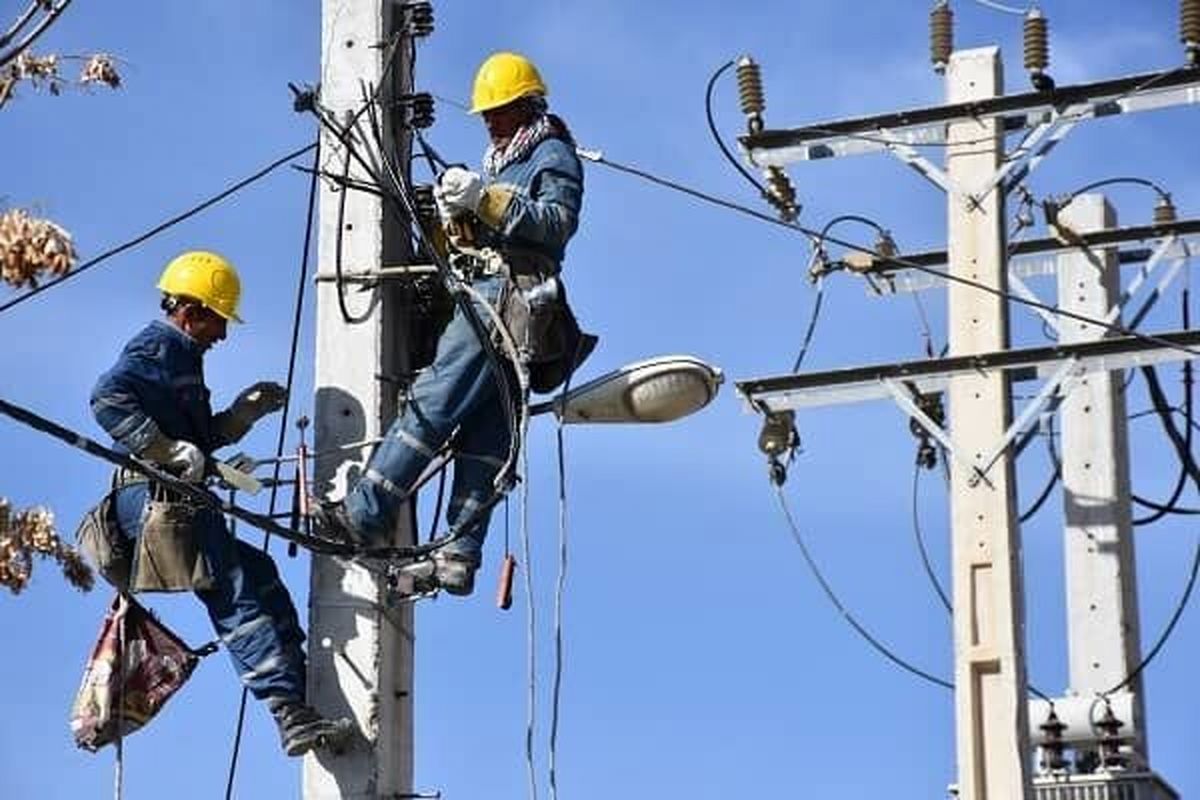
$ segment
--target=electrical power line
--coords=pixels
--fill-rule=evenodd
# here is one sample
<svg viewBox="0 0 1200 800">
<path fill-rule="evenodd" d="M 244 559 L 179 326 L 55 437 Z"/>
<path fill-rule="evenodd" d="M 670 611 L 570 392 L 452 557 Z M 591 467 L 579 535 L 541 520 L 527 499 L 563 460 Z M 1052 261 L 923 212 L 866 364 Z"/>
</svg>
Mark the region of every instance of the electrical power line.
<svg viewBox="0 0 1200 800">
<path fill-rule="evenodd" d="M 1150 334 L 1143 334 L 1114 322 L 1091 317 L 1007 292 L 983 283 L 930 267 L 899 257 L 882 258 L 886 263 L 915 270 L 947 281 L 971 287 L 1008 301 L 1049 312 L 1057 316 L 1088 324 L 1159 347 L 1185 353 L 1200 358 L 1200 351 Z M 797 223 L 784 221 L 742 205 L 658 176 L 641 169 L 609 160 L 601 152 L 579 149 L 579 154 L 585 159 L 637 177 L 706 202 L 747 215 L 771 224 L 791 229 L 810 237 L 819 237 L 819 232 Z M 831 236 L 825 236 L 826 241 L 880 259 L 880 254 L 870 247 Z"/>
<path fill-rule="evenodd" d="M 0 314 L 101 264 L 113 257 L 133 248 L 176 225 L 198 214 L 268 175 L 279 167 L 316 148 L 318 143 L 314 142 L 290 152 L 185 211 L 157 225 L 132 239 L 111 248 L 92 258 L 60 277 L 40 285 L 17 297 L 0 304 Z"/>
<path fill-rule="evenodd" d="M 278 429 L 269 503 L 269 514 L 273 517 L 276 511 L 282 456 L 285 445 L 289 420 L 307 281 L 307 274 L 314 228 L 318 182 L 318 175 L 321 153 L 319 144 L 314 149 L 313 173 L 310 180 L 302 252 L 299 265 L 288 361 L 285 398 Z M 228 773 L 225 800 L 231 800 L 238 761 L 246 711 L 248 690 L 243 686 L 240 701 Z M 262 545 L 263 552 L 269 550 L 270 532 L 265 532 Z M 307 465 L 299 464 L 297 469 L 306 469 Z M 301 491 L 298 484 L 293 491 Z"/>
</svg>

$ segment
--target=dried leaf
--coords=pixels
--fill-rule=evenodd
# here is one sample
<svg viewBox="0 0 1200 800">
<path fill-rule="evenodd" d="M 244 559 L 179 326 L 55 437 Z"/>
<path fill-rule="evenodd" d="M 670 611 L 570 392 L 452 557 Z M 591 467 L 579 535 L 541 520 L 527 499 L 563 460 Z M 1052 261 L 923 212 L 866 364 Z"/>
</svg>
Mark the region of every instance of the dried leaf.
<svg viewBox="0 0 1200 800">
<path fill-rule="evenodd" d="M 84 85 L 100 83 L 115 89 L 121 85 L 121 78 L 116 69 L 112 57 L 107 54 L 94 54 L 87 61 L 80 74 L 79 82 Z"/>
<path fill-rule="evenodd" d="M 73 585 L 87 592 L 94 586 L 94 577 L 91 569 L 73 547 L 62 542 L 55 531 L 53 515 L 47 509 L 33 508 L 14 515 L 7 500 L 0 498 L 0 586 L 5 586 L 18 595 L 29 583 L 33 566 L 33 555 L 54 559 L 60 565 L 67 580 Z"/>
<path fill-rule="evenodd" d="M 50 221 L 36 218 L 23 209 L 13 209 L 0 215 L 0 279 L 15 287 L 34 286 L 39 275 L 45 271 L 57 276 L 65 274 L 74 266 L 76 255 L 71 237 L 65 230 Z"/>
</svg>

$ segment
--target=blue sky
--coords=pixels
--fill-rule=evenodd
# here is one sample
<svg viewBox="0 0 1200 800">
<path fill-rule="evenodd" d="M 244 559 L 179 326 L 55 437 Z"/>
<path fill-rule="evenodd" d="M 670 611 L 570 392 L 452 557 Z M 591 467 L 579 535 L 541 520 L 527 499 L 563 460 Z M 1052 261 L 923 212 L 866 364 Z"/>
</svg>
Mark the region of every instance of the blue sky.
<svg viewBox="0 0 1200 800">
<path fill-rule="evenodd" d="M 940 797 L 954 777 L 952 700 L 948 691 L 916 682 L 877 657 L 846 627 L 808 576 L 776 507 L 755 442 L 758 425 L 727 388 L 705 413 L 673 426 L 568 430 L 571 556 L 564 630 L 567 653 L 558 750 L 559 792 L 565 797 Z M 926 2 L 759 2 L 746 9 L 718 2 L 436 3 L 438 31 L 419 50 L 419 87 L 464 100 L 477 62 L 496 48 L 522 50 L 542 67 L 553 103 L 585 147 L 745 202 L 756 202 L 713 146 L 704 124 L 703 86 L 718 66 L 747 51 L 764 65 L 768 125 L 783 127 L 940 101 L 943 86 L 927 65 Z M 77 0 L 42 45 L 68 55 L 104 50 L 122 58 L 123 89 L 22 95 L 0 111 L 0 196 L 10 205 L 34 207 L 70 229 L 84 258 L 139 232 L 313 137 L 312 121 L 292 112 L 286 84 L 319 76 L 319 4 L 280 1 L 111 4 Z M 722 366 L 730 380 L 786 372 L 796 352 L 813 296 L 803 274 L 808 254 L 802 238 L 589 165 L 583 227 L 570 249 L 566 274 L 580 319 L 603 337 L 587 375 L 656 353 L 689 352 Z M 246 324 L 208 358 L 208 380 L 220 404 L 253 380 L 284 378 L 296 263 L 300 257 L 306 179 L 284 169 L 219 207 L 0 317 L 2 395 L 98 437 L 85 400 L 93 380 L 156 309 L 155 277 L 171 255 L 194 246 L 221 250 L 242 268 Z M 798 420 L 805 447 L 786 487 L 816 556 L 848 606 L 881 638 L 931 673 L 951 674 L 950 624 L 922 573 L 909 522 L 914 443 L 898 410 L 882 403 L 808 412 Z M 456 798 L 525 796 L 525 593 L 504 613 L 490 599 L 505 528 L 497 517 L 477 597 L 439 600 L 418 610 L 416 787 Z M 106 796 L 113 758 L 75 750 L 67 726 L 68 709 L 109 595 L 102 589 L 81 597 L 44 564 L 23 596 L 1 598 L 3 717 L 0 723 L 0 795 L 23 800 Z M 208 660 L 157 721 L 127 742 L 127 799 L 160 797 L 168 780 L 177 799 L 222 797 L 239 690 L 223 654 Z M 1165 183 L 1184 217 L 1200 210 L 1195 109 L 1177 109 L 1081 126 L 1029 183 L 1036 195 L 1066 192 L 1094 179 L 1133 173 Z M 1179 65 L 1175 2 L 1045 2 L 1055 32 L 1053 73 L 1065 83 Z M 896 161 L 874 155 L 792 169 L 809 225 L 843 213 L 867 213 L 892 230 L 903 251 L 943 245 L 944 197 Z M 910 298 L 871 299 L 851 277 L 831 279 L 808 369 L 919 358 L 923 342 Z M 67 536 L 108 480 L 105 466 L 0 419 L 0 493 L 19 505 L 50 504 Z M 1200 635 L 1190 614 L 1147 674 L 1152 763 L 1185 797 L 1200 790 L 1195 752 L 1200 716 L 1194 678 Z M 1045 690 L 1059 693 L 1066 682 L 1060 494 L 1024 529 L 1030 677 Z M 539 665 L 538 776 L 545 789 L 557 511 L 552 427 L 542 420 L 532 430 L 531 470 Z M 1184 585 L 1196 530 L 1173 520 L 1137 532 L 1144 642 L 1156 638 Z M 237 796 L 248 798 L 297 796 L 299 766 L 281 756 L 266 712 L 249 707 Z M 1018 19 L 958 0 L 960 45 L 1003 44 L 1012 90 L 1022 89 Z M 1131 429 L 1134 490 L 1163 498 L 1176 472 L 1156 423 L 1142 420 Z M 442 103 L 430 139 L 447 158 L 476 164 L 486 140 L 477 121 Z M 922 481 L 921 516 L 937 570 L 948 572 L 946 495 L 936 479 Z M 169 597 L 152 603 L 189 642 L 207 641 L 208 621 L 191 597 Z M 1033 451 L 1018 466 L 1020 505 L 1026 506 L 1048 474 L 1045 456 Z M 1111 195 L 1125 223 L 1148 222 L 1152 199 L 1132 188 Z M 275 552 L 300 607 L 306 603 L 308 561 Z M 298 410 L 311 412 L 312 309 L 307 313 Z M 717 94 L 718 122 L 731 135 L 742 126 L 730 81 Z M 1146 325 L 1149 330 L 1179 327 L 1179 295 L 1174 293 Z M 1040 329 L 1016 308 L 1015 343 L 1040 343 Z M 926 293 L 938 339 L 944 336 L 944 299 Z M 265 424 L 245 448 L 267 454 L 276 434 Z M 1179 398 L 1178 369 L 1166 369 L 1163 382 Z M 1131 412 L 1147 407 L 1140 385 L 1130 395 Z"/>
</svg>

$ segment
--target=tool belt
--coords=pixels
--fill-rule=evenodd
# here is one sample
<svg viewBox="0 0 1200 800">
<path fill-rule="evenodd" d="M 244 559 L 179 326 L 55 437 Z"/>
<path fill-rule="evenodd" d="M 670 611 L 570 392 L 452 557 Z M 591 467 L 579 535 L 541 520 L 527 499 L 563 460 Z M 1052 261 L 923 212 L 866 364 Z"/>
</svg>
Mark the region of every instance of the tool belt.
<svg viewBox="0 0 1200 800">
<path fill-rule="evenodd" d="M 528 367 L 531 389 L 537 393 L 549 393 L 563 384 L 591 353 L 598 341 L 598 337 L 582 332 L 568 303 L 565 287 L 558 276 L 560 265 L 556 260 L 538 251 L 513 245 L 505 246 L 502 252 L 492 247 L 477 248 L 473 229 L 458 222 L 447 228 L 451 267 L 467 283 L 497 275 L 508 277 L 495 306 L 502 321 L 519 350 L 522 359 Z"/>
<path fill-rule="evenodd" d="M 76 537 L 80 548 L 96 566 L 98 572 L 121 592 L 178 592 L 210 589 L 213 584 L 212 572 L 196 536 L 202 514 L 211 513 L 205 505 L 188 500 L 131 470 L 119 468 L 114 474 L 111 488 L 98 505 L 87 512 L 77 531 Z M 148 496 L 143 514 L 141 534 L 133 544 L 121 534 L 116 514 L 115 497 L 119 490 L 133 484 L 149 482 Z"/>
</svg>

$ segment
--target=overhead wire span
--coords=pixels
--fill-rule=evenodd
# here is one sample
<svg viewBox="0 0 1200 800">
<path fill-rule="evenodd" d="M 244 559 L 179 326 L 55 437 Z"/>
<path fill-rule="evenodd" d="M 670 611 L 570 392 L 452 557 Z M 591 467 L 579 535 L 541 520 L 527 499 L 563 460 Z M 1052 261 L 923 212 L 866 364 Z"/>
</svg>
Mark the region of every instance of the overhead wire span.
<svg viewBox="0 0 1200 800">
<path fill-rule="evenodd" d="M 0 47 L 6 46 L 33 18 L 37 12 L 42 6 L 41 0 L 32 0 L 25 10 L 14 21 L 9 28 L 4 34 L 0 34 Z"/>
<path fill-rule="evenodd" d="M 800 550 L 809 570 L 820 586 L 827 598 L 852 629 L 875 650 L 886 659 L 903 670 L 930 683 L 953 690 L 954 686 L 952 682 L 936 676 L 912 664 L 896 654 L 870 633 L 845 607 L 828 582 L 812 556 L 802 533 L 791 511 L 781 484 L 774 486 L 782 510 L 793 538 Z"/>
<path fill-rule="evenodd" d="M 1189 603 L 1200 569 L 1200 539 L 1195 546 L 1189 577 L 1184 590 L 1164 629 L 1155 643 L 1146 653 L 1137 666 L 1120 682 L 1107 691 L 1099 693 L 1100 697 L 1105 698 L 1128 686 L 1142 674 L 1156 658 L 1172 636 Z M 1176 453 L 1196 488 L 1200 492 L 1200 469 L 1174 424 L 1169 406 L 1153 366 L 1141 367 L 1143 376 L 1165 432 Z"/>
<path fill-rule="evenodd" d="M 912 485 L 912 496 L 911 511 L 915 542 L 921 559 L 924 571 L 933 589 L 947 612 L 953 615 L 953 609 L 951 601 L 941 581 L 934 571 L 925 542 L 920 520 L 918 499 L 919 495 L 919 481 L 923 469 L 919 463 L 915 463 Z"/>
<path fill-rule="evenodd" d="M 56 5 L 39 0 L 33 4 L 47 13 L 22 41 L 0 54 L 0 67 L 7 64 L 26 50 L 57 20 L 73 0 L 62 0 Z M 21 21 L 23 17 L 18 20 L 20 27 L 16 26 L 10 31 L 16 36 L 29 20 Z"/>
<path fill-rule="evenodd" d="M 1151 509 L 1153 513 L 1133 520 L 1133 526 L 1142 526 L 1154 523 L 1168 514 L 1192 515 L 1200 514 L 1200 510 L 1182 508 L 1177 506 L 1187 482 L 1188 472 L 1185 465 L 1181 463 L 1180 470 L 1175 486 L 1166 502 L 1161 504 L 1147 499 L 1135 493 L 1131 493 L 1131 500 L 1140 506 Z M 1191 361 L 1185 361 L 1183 365 L 1184 403 L 1183 413 L 1187 424 L 1184 433 L 1184 448 L 1191 453 L 1194 430 L 1194 388 L 1193 365 Z M 1185 288 L 1182 294 L 1182 321 L 1184 329 L 1190 328 L 1190 290 Z M 1156 405 L 1154 412 L 1159 414 L 1159 409 Z"/>
<path fill-rule="evenodd" d="M 1028 7 L 1023 9 L 1007 5 L 996 0 L 974 0 L 978 4 L 1000 12 L 1022 16 L 1026 15 L 1033 6 Z"/>
<path fill-rule="evenodd" d="M 110 464 L 133 471 L 165 486 L 191 500 L 242 521 L 262 531 L 272 533 L 316 552 L 347 556 L 355 554 L 352 548 L 286 528 L 268 517 L 220 499 L 199 485 L 187 482 L 165 472 L 154 465 L 108 448 L 89 438 L 19 405 L 0 399 L 0 413 L 24 425 Z M 403 550 L 402 556 L 417 548 L 391 548 L 387 550 Z"/>
<path fill-rule="evenodd" d="M 888 264 L 915 270 L 954 283 L 971 287 L 1008 301 L 1049 312 L 1057 316 L 1088 324 L 1159 347 L 1200 357 L 1200 351 L 1150 334 L 1145 334 L 1119 324 L 1053 306 L 1036 300 L 1018 296 L 983 283 L 905 259 L 895 255 L 884 260 Z M 657 176 L 640 169 L 609 160 L 599 151 L 578 149 L 580 156 L 588 160 L 637 177 L 715 205 L 747 215 L 771 224 L 791 229 L 805 235 L 815 242 L 819 237 L 818 231 L 798 223 L 783 221 L 741 205 Z M 867 246 L 831 236 L 824 237 L 826 241 L 866 255 L 878 256 L 877 251 Z"/>
<path fill-rule="evenodd" d="M 549 767 L 549 791 L 551 800 L 557 800 L 557 749 L 562 681 L 564 665 L 563 612 L 568 560 L 567 487 L 565 452 L 565 423 L 562 415 L 558 415 L 556 429 L 556 449 L 559 492 L 558 496 L 559 558 L 555 594 L 554 616 L 555 654 L 554 679 L 552 690 L 548 763 Z M 560 406 L 565 403 L 578 362 L 577 352 L 559 394 Z"/>
<path fill-rule="evenodd" d="M 1046 434 L 1048 454 L 1053 466 L 1052 472 L 1041 492 L 1028 509 L 1018 515 L 1018 522 L 1024 524 L 1034 517 L 1046 502 L 1061 479 L 1062 473 L 1062 465 L 1054 443 L 1055 435 L 1053 424 L 1053 415 L 1046 415 L 1048 430 Z"/>
<path fill-rule="evenodd" d="M 705 98 L 705 110 L 708 127 L 714 141 L 727 161 L 731 164 L 740 175 L 745 178 L 762 197 L 766 198 L 768 194 L 766 189 L 734 156 L 725 143 L 716 125 L 712 103 L 714 87 L 718 79 L 727 71 L 735 66 L 735 61 L 730 60 L 714 72 L 707 83 Z"/>
<path fill-rule="evenodd" d="M 132 239 L 113 247 L 90 259 L 70 272 L 36 287 L 21 295 L 0 304 L 0 314 L 101 264 L 113 257 L 133 248 L 174 226 L 198 214 L 268 175 L 279 167 L 316 148 L 318 143 L 314 142 L 290 152 L 185 211 L 157 225 Z"/>
<path fill-rule="evenodd" d="M 290 341 L 284 400 L 277 435 L 269 501 L 269 514 L 273 519 L 276 512 L 283 452 L 286 442 L 291 406 L 307 282 L 306 277 L 310 256 L 314 228 L 321 150 L 319 144 L 314 150 L 314 159 L 307 200 L 305 226 L 302 249 L 299 265 Z M 247 688 L 243 687 L 241 694 L 227 779 L 225 800 L 231 800 L 236 773 L 244 724 L 248 693 Z M 270 532 L 265 532 L 261 549 L 268 552 L 270 543 Z M 299 492 L 301 487 L 297 486 L 292 491 Z"/>
<path fill-rule="evenodd" d="M 529 522 L 529 509 L 528 450 L 523 450 L 522 455 L 524 480 L 521 495 L 521 534 L 524 565 L 524 577 L 527 617 L 527 711 L 525 745 L 528 789 L 530 800 L 537 800 L 538 794 L 534 757 L 534 746 L 536 711 L 536 607 L 533 590 L 532 549 Z"/>
</svg>

